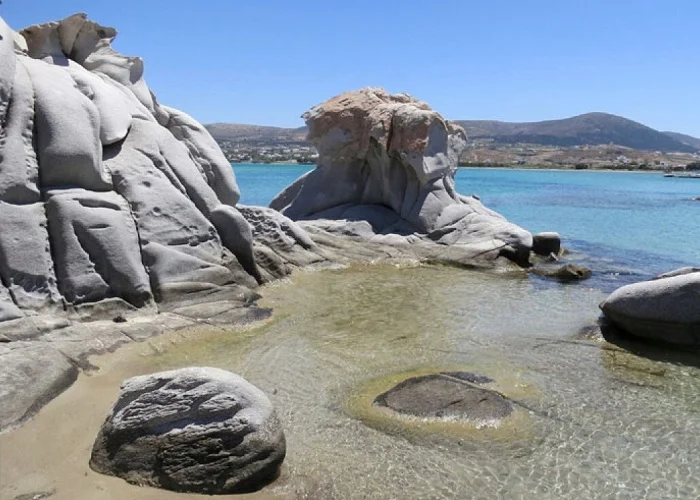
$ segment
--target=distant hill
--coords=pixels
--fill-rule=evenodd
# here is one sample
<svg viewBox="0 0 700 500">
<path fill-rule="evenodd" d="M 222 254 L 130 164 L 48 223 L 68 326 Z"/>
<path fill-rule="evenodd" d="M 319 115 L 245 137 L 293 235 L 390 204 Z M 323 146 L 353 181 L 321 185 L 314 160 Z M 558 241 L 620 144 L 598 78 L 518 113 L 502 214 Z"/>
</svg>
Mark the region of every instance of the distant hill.
<svg viewBox="0 0 700 500">
<path fill-rule="evenodd" d="M 675 132 L 666 131 L 662 133 L 672 138 L 673 139 L 688 145 L 696 149 L 696 150 L 700 150 L 700 138 L 693 137 L 688 135 Z"/>
<path fill-rule="evenodd" d="M 212 136 L 219 142 L 228 141 L 238 143 L 244 142 L 249 145 L 254 146 L 276 145 L 297 144 L 306 142 L 306 127 L 292 128 L 287 128 L 241 124 L 225 123 L 214 123 L 205 126 Z"/>
<path fill-rule="evenodd" d="M 661 132 L 629 119 L 606 113 L 589 113 L 565 119 L 522 123 L 480 120 L 455 120 L 465 128 L 469 139 L 504 144 L 527 143 L 548 146 L 568 146 L 614 144 L 639 150 L 692 153 L 700 150 L 700 139 L 685 135 L 671 132 Z M 218 142 L 244 143 L 253 146 L 305 144 L 306 127 L 289 128 L 223 123 L 216 123 L 205 126 Z"/>
<path fill-rule="evenodd" d="M 614 144 L 640 150 L 693 153 L 699 150 L 700 146 L 689 143 L 631 120 L 607 113 L 589 113 L 565 119 L 522 123 L 476 120 L 457 120 L 465 129 L 469 138 L 473 140 L 489 140 L 495 143 L 506 144 L 525 143 L 568 147 L 582 145 Z"/>
</svg>

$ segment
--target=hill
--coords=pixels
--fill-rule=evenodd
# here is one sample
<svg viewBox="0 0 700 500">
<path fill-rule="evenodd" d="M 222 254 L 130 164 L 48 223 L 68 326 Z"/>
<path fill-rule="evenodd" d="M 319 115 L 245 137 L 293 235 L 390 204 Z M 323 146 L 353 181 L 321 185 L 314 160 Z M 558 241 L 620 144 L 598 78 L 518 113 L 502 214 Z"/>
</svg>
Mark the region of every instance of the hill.
<svg viewBox="0 0 700 500">
<path fill-rule="evenodd" d="M 688 135 L 675 132 L 666 131 L 662 133 L 678 141 L 688 145 L 700 151 L 700 138 L 693 137 Z"/>
<path fill-rule="evenodd" d="M 661 132 L 637 122 L 611 114 L 595 112 L 564 119 L 522 123 L 482 120 L 455 120 L 464 127 L 470 140 L 479 143 L 487 142 L 498 145 L 528 144 L 567 147 L 589 145 L 604 145 L 613 144 L 637 150 L 688 153 L 700 152 L 700 139 L 687 135 L 671 132 Z M 225 123 L 213 123 L 205 126 L 219 143 L 244 144 L 251 147 L 305 145 L 306 127 L 291 128 Z"/>
<path fill-rule="evenodd" d="M 281 145 L 306 144 L 306 127 L 292 128 L 226 123 L 214 123 L 205 126 L 212 136 L 220 143 L 226 142 L 237 143 L 244 143 L 250 146 L 262 146 Z"/>
<path fill-rule="evenodd" d="M 639 150 L 692 153 L 700 150 L 700 145 L 694 145 L 631 120 L 607 113 L 589 113 L 565 119 L 522 123 L 476 120 L 457 120 L 465 129 L 469 138 L 475 141 L 489 141 L 499 144 L 511 144 L 522 143 L 566 147 L 588 145 L 613 144 Z"/>
</svg>

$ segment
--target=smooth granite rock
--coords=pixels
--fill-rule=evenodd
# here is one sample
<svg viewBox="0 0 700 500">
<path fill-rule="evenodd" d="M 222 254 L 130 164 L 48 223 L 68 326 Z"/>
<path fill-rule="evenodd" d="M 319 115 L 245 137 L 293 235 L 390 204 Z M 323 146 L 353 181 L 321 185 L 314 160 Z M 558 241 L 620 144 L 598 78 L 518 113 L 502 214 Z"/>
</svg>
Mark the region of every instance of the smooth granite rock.
<svg viewBox="0 0 700 500">
<path fill-rule="evenodd" d="M 308 139 L 318 148 L 319 158 L 316 169 L 306 174 L 279 194 L 269 205 L 295 221 L 316 220 L 337 220 L 342 224 L 326 226 L 327 231 L 370 239 L 377 235 L 394 234 L 408 238 L 407 243 L 421 240 L 445 247 L 459 246 L 471 249 L 468 255 L 478 255 L 484 260 L 493 260 L 503 255 L 525 266 L 533 244 L 532 235 L 482 205 L 478 199 L 459 195 L 455 190 L 454 177 L 460 152 L 466 145 L 466 135 L 462 128 L 444 119 L 426 104 L 406 94 L 390 94 L 382 89 L 366 88 L 337 96 L 313 108 L 303 116 L 309 128 Z M 455 263 L 470 264 L 469 259 L 458 257 Z"/>
<path fill-rule="evenodd" d="M 94 444 L 90 465 L 95 471 L 120 477 L 132 483 L 157 487 L 175 491 L 214 494 L 227 494 L 255 490 L 274 479 L 285 456 L 285 437 L 278 418 L 270 401 L 264 393 L 238 375 L 215 368 L 193 367 L 131 378 L 124 382 L 118 399 L 104 423 Z"/>
<path fill-rule="evenodd" d="M 606 318 L 623 330 L 632 335 L 678 345 L 700 347 L 700 272 L 688 267 L 674 272 L 668 273 L 656 279 L 624 286 L 612 293 L 600 306 Z"/>
</svg>

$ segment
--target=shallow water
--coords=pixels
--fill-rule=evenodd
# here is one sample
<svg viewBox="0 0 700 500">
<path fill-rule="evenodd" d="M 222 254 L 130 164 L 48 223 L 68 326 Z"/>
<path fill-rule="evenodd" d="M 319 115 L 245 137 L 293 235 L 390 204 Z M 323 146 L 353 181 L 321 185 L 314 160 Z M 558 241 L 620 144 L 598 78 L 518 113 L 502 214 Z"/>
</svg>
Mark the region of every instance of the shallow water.
<svg viewBox="0 0 700 500">
<path fill-rule="evenodd" d="M 577 339 L 577 331 L 594 321 L 603 292 L 583 286 L 543 286 L 526 278 L 460 271 L 441 267 L 357 266 L 342 270 L 298 273 L 293 279 L 264 288 L 264 305 L 276 308 L 272 322 L 235 334 L 215 332 L 140 360 L 154 370 L 190 365 L 212 365 L 238 372 L 268 393 L 278 409 L 289 441 L 284 475 L 268 492 L 305 491 L 309 498 L 330 499 L 579 498 L 700 498 L 700 369 L 639 358 L 603 342 Z M 371 405 L 373 398 L 408 376 L 446 369 L 462 369 L 496 379 L 495 388 L 526 406 L 494 429 L 395 417 Z"/>
<path fill-rule="evenodd" d="M 700 264 L 700 202 L 691 199 L 700 195 L 700 181 L 696 179 L 666 178 L 659 172 L 643 173 L 595 171 L 573 171 L 460 168 L 455 177 L 457 191 L 466 195 L 477 194 L 487 206 L 501 213 L 513 222 L 533 232 L 556 231 L 561 234 L 564 245 L 575 253 L 572 257 L 594 270 L 591 285 L 609 292 L 625 284 L 650 278 L 654 275 L 684 266 Z M 300 165 L 267 165 L 235 164 L 234 168 L 242 193 L 242 202 L 248 204 L 267 205 L 277 193 L 313 167 Z"/>
</svg>

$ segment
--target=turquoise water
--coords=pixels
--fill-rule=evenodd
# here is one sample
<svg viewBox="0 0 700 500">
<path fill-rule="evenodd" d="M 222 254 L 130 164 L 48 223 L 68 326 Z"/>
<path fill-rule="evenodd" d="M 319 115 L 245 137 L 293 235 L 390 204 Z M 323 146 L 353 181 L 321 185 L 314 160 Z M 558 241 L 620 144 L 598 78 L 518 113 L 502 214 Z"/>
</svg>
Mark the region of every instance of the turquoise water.
<svg viewBox="0 0 700 500">
<path fill-rule="evenodd" d="M 691 199 L 700 195 L 700 179 L 665 178 L 659 173 L 602 172 L 598 171 L 560 171 L 462 168 L 456 174 L 457 190 L 464 195 L 477 194 L 488 207 L 501 213 L 510 220 L 533 232 L 552 230 L 560 233 L 566 247 L 574 252 L 572 257 L 594 269 L 594 286 L 609 290 L 626 283 L 642 280 L 659 273 L 686 265 L 700 265 L 700 202 Z M 235 164 L 234 168 L 242 194 L 242 204 L 267 205 L 278 192 L 313 167 L 301 165 L 259 165 Z"/>
</svg>

